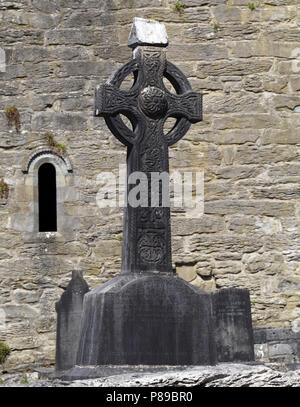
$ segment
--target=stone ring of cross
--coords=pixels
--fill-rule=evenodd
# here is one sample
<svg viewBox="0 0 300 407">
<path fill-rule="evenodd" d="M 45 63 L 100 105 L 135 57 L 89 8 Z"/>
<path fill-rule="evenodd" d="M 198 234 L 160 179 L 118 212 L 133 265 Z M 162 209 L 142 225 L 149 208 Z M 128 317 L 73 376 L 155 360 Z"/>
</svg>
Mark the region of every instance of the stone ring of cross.
<svg viewBox="0 0 300 407">
<path fill-rule="evenodd" d="M 188 80 L 179 68 L 166 60 L 166 54 L 164 50 L 159 50 L 148 47 L 138 47 L 133 54 L 133 59 L 118 69 L 109 79 L 106 84 L 97 86 L 95 92 L 95 115 L 104 117 L 107 125 L 113 134 L 124 144 L 128 146 L 140 142 L 143 136 L 151 126 L 156 128 L 169 146 L 175 143 L 185 135 L 192 123 L 202 119 L 202 95 L 192 91 Z M 129 90 L 121 90 L 121 85 L 131 74 L 134 78 L 132 86 Z M 165 135 L 163 129 L 168 117 L 175 118 L 175 124 Z M 121 115 L 127 117 L 132 125 L 132 130 L 123 121 Z M 174 94 L 165 86 L 165 79 L 173 86 Z"/>
</svg>

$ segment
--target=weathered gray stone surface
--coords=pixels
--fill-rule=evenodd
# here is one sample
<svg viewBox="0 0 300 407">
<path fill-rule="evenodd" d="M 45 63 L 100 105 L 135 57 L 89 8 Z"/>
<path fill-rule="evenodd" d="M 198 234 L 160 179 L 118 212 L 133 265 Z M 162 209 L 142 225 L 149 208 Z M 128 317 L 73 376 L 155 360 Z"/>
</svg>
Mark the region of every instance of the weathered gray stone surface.
<svg viewBox="0 0 300 407">
<path fill-rule="evenodd" d="M 72 278 L 60 299 L 56 304 L 57 320 L 56 343 L 56 370 L 64 370 L 70 368 L 75 365 L 80 333 L 81 321 L 83 306 L 83 301 L 85 294 L 89 291 L 89 287 L 83 278 L 81 273 L 77 271 L 72 271 Z"/>
<path fill-rule="evenodd" d="M 279 362 L 288 364 L 299 363 L 300 337 L 300 331 L 298 326 L 299 322 L 299 319 L 293 320 L 292 329 L 282 328 L 256 328 L 254 331 L 255 353 L 256 359 L 266 362 Z"/>
<path fill-rule="evenodd" d="M 208 366 L 182 367 L 178 368 L 174 367 L 147 367 L 143 366 L 133 367 L 104 367 L 99 375 L 101 377 L 94 379 L 68 381 L 60 380 L 44 380 L 38 372 L 30 373 L 1 375 L 3 382 L 0 387 L 97 387 L 158 387 L 162 388 L 167 386 L 194 387 L 192 386 L 209 387 L 299 387 L 300 383 L 300 373 L 299 366 L 295 366 L 296 370 L 288 370 L 286 366 L 278 364 L 260 365 L 252 365 L 227 363 L 214 366 Z"/>
<path fill-rule="evenodd" d="M 212 294 L 212 299 L 214 318 L 214 340 L 216 344 L 217 361 L 221 362 L 231 362 L 254 361 L 254 347 L 251 314 L 251 307 L 248 289 L 242 289 L 230 288 L 214 291 Z"/>
<path fill-rule="evenodd" d="M 165 24 L 172 50 L 168 58 L 187 74 L 194 90 L 204 92 L 204 106 L 209 106 L 209 112 L 204 110 L 204 121 L 190 130 L 183 141 L 172 146 L 170 154 L 173 169 L 191 170 L 205 170 L 205 217 L 193 223 L 179 212 L 172 212 L 173 248 L 173 267 L 193 284 L 208 291 L 224 287 L 249 287 L 252 306 L 253 326 L 289 328 L 300 316 L 299 299 L 300 266 L 299 259 L 300 208 L 298 187 L 300 180 L 299 150 L 300 116 L 294 109 L 299 103 L 299 44 L 300 24 L 298 0 L 275 0 L 261 1 L 252 12 L 246 0 L 183 1 L 188 7 L 180 14 L 174 8 L 175 0 L 98 1 L 94 0 L 53 2 L 35 1 L 0 2 L 0 43 L 6 54 L 6 72 L 0 72 L 1 93 L 0 98 L 0 177 L 4 177 L 10 188 L 8 200 L 0 199 L 0 307 L 5 313 L 5 330 L 0 330 L 0 340 L 6 341 L 13 351 L 7 361 L 7 366 L 54 363 L 56 318 L 55 305 L 67 284 L 72 269 L 82 270 L 91 289 L 113 278 L 119 271 L 122 240 L 122 208 L 99 209 L 95 200 L 100 185 L 97 176 L 104 170 L 116 169 L 120 162 L 125 164 L 125 152 L 106 128 L 103 120 L 93 118 L 93 95 L 95 85 L 104 82 L 111 71 L 130 59 L 131 50 L 127 47 L 128 33 L 134 17 L 153 18 Z M 46 130 L 52 132 L 57 142 L 65 145 L 73 167 L 73 174 L 63 175 L 62 184 L 68 189 L 63 197 L 62 213 L 66 224 L 57 234 L 43 236 L 30 233 L 34 220 L 34 190 L 28 177 L 22 173 L 22 163 L 36 150 L 48 147 L 45 135 Z M 5 107 L 14 105 L 20 110 L 21 132 L 7 126 Z M 251 106 L 247 111 L 247 98 Z"/>
</svg>

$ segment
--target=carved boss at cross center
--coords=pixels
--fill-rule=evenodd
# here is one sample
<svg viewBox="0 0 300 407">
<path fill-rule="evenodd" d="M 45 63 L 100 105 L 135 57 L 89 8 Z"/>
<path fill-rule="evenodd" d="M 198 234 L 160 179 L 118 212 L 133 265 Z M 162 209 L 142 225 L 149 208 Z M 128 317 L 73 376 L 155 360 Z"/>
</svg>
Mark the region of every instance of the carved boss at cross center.
<svg viewBox="0 0 300 407">
<path fill-rule="evenodd" d="M 114 73 L 105 85 L 97 86 L 95 93 L 95 115 L 104 117 L 109 128 L 112 132 L 122 143 L 128 147 L 127 160 L 127 176 L 136 171 L 142 171 L 150 179 L 151 172 L 169 172 L 168 147 L 178 141 L 188 130 L 192 123 L 202 120 L 202 95 L 191 91 L 190 84 L 181 71 L 175 66 L 167 61 L 165 51 L 146 47 L 137 47 L 133 53 L 133 59 Z M 160 271 L 172 272 L 171 251 L 170 210 L 168 207 L 151 208 L 151 185 L 148 197 L 149 203 L 144 207 L 133 208 L 128 203 L 125 211 L 124 222 L 123 256 L 122 267 L 122 272 Z M 134 77 L 134 83 L 129 91 L 121 90 L 120 86 L 125 78 L 133 72 Z M 169 117 L 177 118 L 173 128 L 165 135 L 163 129 L 165 121 Z M 163 80 L 164 76 L 173 86 L 177 94 L 171 93 L 165 86 Z M 121 118 L 120 114 L 126 116 L 132 124 L 132 130 L 127 127 Z M 128 194 L 133 186 L 128 185 Z"/>
</svg>

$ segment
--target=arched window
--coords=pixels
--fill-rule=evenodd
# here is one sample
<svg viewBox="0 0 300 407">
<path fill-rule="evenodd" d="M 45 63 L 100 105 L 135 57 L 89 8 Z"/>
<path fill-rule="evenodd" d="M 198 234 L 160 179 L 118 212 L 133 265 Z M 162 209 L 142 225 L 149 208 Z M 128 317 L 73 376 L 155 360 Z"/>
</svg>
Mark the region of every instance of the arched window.
<svg viewBox="0 0 300 407">
<path fill-rule="evenodd" d="M 57 203 L 56 180 L 56 171 L 54 166 L 50 163 L 44 163 L 39 167 L 38 174 L 38 201 L 39 223 L 39 232 L 50 232 L 57 231 Z"/>
<path fill-rule="evenodd" d="M 37 233 L 36 237 L 43 239 L 48 237 L 41 234 L 40 236 L 37 232 L 54 232 L 61 234 L 66 231 L 74 230 L 73 216 L 71 221 L 69 216 L 65 213 L 65 203 L 77 194 L 77 190 L 72 186 L 73 172 L 72 165 L 69 159 L 66 155 L 57 155 L 50 150 L 42 147 L 33 151 L 28 157 L 24 158 L 22 165 L 22 171 L 24 175 L 24 183 L 21 185 L 24 198 L 29 199 L 32 204 L 28 206 L 28 217 L 23 214 L 16 214 L 16 219 L 15 224 L 18 230 Z"/>
</svg>

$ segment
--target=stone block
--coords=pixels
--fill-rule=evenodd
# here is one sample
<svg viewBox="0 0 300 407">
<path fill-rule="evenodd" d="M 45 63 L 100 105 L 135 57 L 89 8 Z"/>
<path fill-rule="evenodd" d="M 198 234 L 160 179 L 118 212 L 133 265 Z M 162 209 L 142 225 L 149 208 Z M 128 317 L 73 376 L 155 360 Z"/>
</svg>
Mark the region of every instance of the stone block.
<svg viewBox="0 0 300 407">
<path fill-rule="evenodd" d="M 269 344 L 268 348 L 269 352 L 269 357 L 271 360 L 273 359 L 277 359 L 283 360 L 286 358 L 290 358 L 293 354 L 294 352 L 291 345 L 286 343 L 279 343 L 277 344 Z"/>
<path fill-rule="evenodd" d="M 232 52 L 235 57 L 241 58 L 262 57 L 266 57 L 291 58 L 295 49 L 295 45 L 284 42 L 278 42 L 271 41 L 262 40 L 258 41 L 240 41 L 232 44 Z"/>
<path fill-rule="evenodd" d="M 168 43 L 168 38 L 166 30 L 165 25 L 153 20 L 145 19 L 136 17 L 133 20 L 131 31 L 129 35 L 128 44 L 129 47 L 134 48 L 140 45 L 161 46 L 167 47 Z"/>
<path fill-rule="evenodd" d="M 32 3 L 33 8 L 38 10 L 44 13 L 50 14 L 59 11 L 59 7 L 57 3 L 58 2 L 54 2 L 47 0 L 33 0 Z"/>
<path fill-rule="evenodd" d="M 267 342 L 267 334 L 266 336 L 267 330 L 264 328 L 253 328 L 254 343 L 257 344 L 263 344 Z"/>
<path fill-rule="evenodd" d="M 172 22 L 187 23 L 207 23 L 210 21 L 211 17 L 210 11 L 208 7 L 201 7 L 197 8 L 191 7 L 186 8 L 183 13 L 176 12 L 172 7 L 166 8 L 158 7 L 156 8 L 148 9 L 143 12 L 140 16 L 145 18 L 149 18 L 163 22 L 167 24 Z M 131 14 L 128 14 L 128 24 L 132 21 L 133 17 L 137 15 L 136 11 L 133 15 L 132 11 Z M 124 12 L 121 11 L 119 15 L 121 21 L 122 15 L 124 19 Z"/>
<path fill-rule="evenodd" d="M 248 6 L 249 2 L 248 0 L 232 0 L 232 5 L 237 6 Z"/>
<path fill-rule="evenodd" d="M 223 260 L 222 262 L 215 262 L 215 266 L 212 272 L 213 276 L 217 276 L 227 274 L 237 274 L 241 272 L 242 271 L 242 267 L 241 262 L 237 261 L 227 261 Z"/>
<path fill-rule="evenodd" d="M 29 21 L 28 22 L 29 26 L 39 29 L 48 29 L 55 28 L 58 23 L 60 18 L 59 14 L 50 14 L 50 15 L 46 13 L 28 13 L 25 18 Z"/>
<path fill-rule="evenodd" d="M 267 77 L 263 79 L 263 84 L 264 90 L 269 91 L 267 92 L 282 93 L 286 92 L 287 89 L 288 79 L 287 77 Z"/>
<path fill-rule="evenodd" d="M 48 45 L 66 45 L 68 44 L 73 45 L 77 44 L 78 45 L 85 45 L 85 46 L 94 44 L 95 46 L 101 39 L 105 42 L 104 32 L 97 31 L 86 29 L 79 30 L 77 29 L 68 29 L 66 30 L 51 30 L 47 31 L 45 39 Z"/>
<path fill-rule="evenodd" d="M 260 147 L 254 146 L 238 146 L 236 152 L 236 162 L 240 164 L 262 164 L 269 163 L 267 164 L 275 163 L 293 161 L 297 161 L 299 156 L 299 151 L 292 146 L 277 146 L 276 150 L 271 146 L 267 146 L 269 145 Z"/>
<path fill-rule="evenodd" d="M 234 254 L 242 252 L 245 253 L 249 253 L 254 252 L 258 250 L 263 246 L 263 242 L 261 241 L 253 235 L 236 236 L 231 234 L 227 234 L 218 234 L 212 235 L 204 234 L 198 235 L 193 235 L 190 240 L 190 246 L 189 248 L 192 253 L 195 251 L 207 254 L 214 253 L 216 255 L 220 254 L 221 249 L 225 252 Z"/>
<path fill-rule="evenodd" d="M 224 230 L 225 226 L 224 220 L 219 217 L 205 216 L 205 215 L 197 219 L 181 219 L 177 217 L 172 220 L 172 230 L 175 235 L 185 236 L 186 235 L 191 235 L 195 233 L 215 233 Z"/>
<path fill-rule="evenodd" d="M 178 275 L 180 277 L 186 281 L 190 282 L 191 281 L 195 279 L 197 275 L 196 272 L 196 265 L 194 264 L 187 264 L 181 263 L 183 264 L 176 264 L 176 272 Z"/>
<path fill-rule="evenodd" d="M 263 343 L 261 344 L 257 344 L 255 341 L 254 347 L 255 359 L 256 361 L 265 362 L 269 362 L 269 351 L 268 344 Z"/>
<path fill-rule="evenodd" d="M 260 77 L 258 76 L 249 76 L 251 77 L 247 77 L 244 81 L 244 86 L 245 90 L 256 93 L 258 93 L 262 92 L 263 88 L 263 83 Z"/>
<path fill-rule="evenodd" d="M 293 61 L 282 61 L 278 62 L 277 69 L 278 73 L 281 75 L 294 75 L 300 72 L 300 60 L 296 59 Z"/>
<path fill-rule="evenodd" d="M 292 320 L 291 328 L 293 335 L 293 337 L 299 340 L 300 340 L 300 317 L 298 318 L 296 318 L 293 322 Z"/>
<path fill-rule="evenodd" d="M 270 187 L 256 187 L 252 189 L 252 196 L 256 199 L 276 199 L 283 200 L 300 199 L 300 186 L 296 186 L 292 184 L 293 185 L 281 185 Z"/>
<path fill-rule="evenodd" d="M 32 120 L 32 126 L 33 130 L 44 130 L 42 131 L 49 130 L 57 129 L 72 130 L 83 130 L 87 128 L 87 119 L 85 115 L 80 113 L 67 113 L 47 112 L 35 113 Z"/>
<path fill-rule="evenodd" d="M 295 11 L 297 11 L 293 8 L 287 7 L 278 7 L 276 8 L 276 12 L 274 12 L 272 8 L 267 8 L 267 7 L 260 10 L 260 18 L 268 24 L 281 23 L 289 20 L 295 18 Z"/>
<path fill-rule="evenodd" d="M 73 76 L 81 76 L 83 71 L 88 76 L 96 76 L 99 78 L 106 76 L 113 70 L 116 68 L 116 64 L 114 64 L 110 61 L 105 60 L 100 63 L 95 61 L 79 61 L 76 63 L 70 61 L 66 61 L 61 64 L 57 73 L 58 77 L 61 78 Z"/>
<path fill-rule="evenodd" d="M 292 144 L 298 144 L 299 140 L 299 136 L 297 130 L 295 129 L 283 130 L 267 129 L 261 137 L 261 141 L 263 145 L 272 144 L 281 144 L 285 145 Z"/>
<path fill-rule="evenodd" d="M 243 129 L 248 128 L 256 129 L 275 128 L 279 126 L 279 122 L 278 118 L 270 114 L 256 114 L 250 113 L 246 115 L 237 114 L 230 116 L 219 117 L 213 120 L 213 126 L 216 130 L 239 129 Z M 253 150 L 258 147 L 249 147 Z M 247 162 L 243 162 L 243 164 L 247 164 Z"/>
<path fill-rule="evenodd" d="M 235 149 L 232 147 L 224 147 L 223 150 L 223 161 L 225 165 L 232 165 L 234 161 L 235 155 Z"/>
<path fill-rule="evenodd" d="M 255 215 L 262 216 L 278 216 L 282 217 L 291 216 L 295 213 L 295 207 L 293 203 L 286 202 L 282 202 L 268 201 L 268 204 L 266 206 L 266 201 L 258 200 L 245 201 L 239 200 L 234 201 L 232 200 L 222 200 L 214 202 L 209 202 L 205 203 L 205 214 L 221 214 L 225 215 L 234 214 Z"/>
<path fill-rule="evenodd" d="M 232 288 L 215 291 L 212 295 L 214 314 L 215 336 L 217 357 L 219 362 L 254 361 L 254 347 L 252 326 L 251 311 L 249 292 L 247 289 L 241 289 Z"/>
<path fill-rule="evenodd" d="M 241 11 L 239 7 L 228 7 L 221 5 L 222 6 L 213 7 L 212 10 L 214 17 L 218 23 L 240 22 L 241 20 Z"/>
<path fill-rule="evenodd" d="M 243 255 L 243 262 L 245 265 L 245 271 L 251 273 L 263 272 L 264 274 L 269 275 L 279 274 L 284 267 L 285 267 L 284 262 L 283 256 L 278 255 L 262 254 L 254 253 L 252 254 L 247 254 Z"/>
<path fill-rule="evenodd" d="M 19 27 L 16 28 L 18 29 L 4 30 L 0 30 L 0 37 L 1 43 L 12 44 L 20 43 L 20 42 L 24 41 L 24 46 L 27 42 L 27 44 L 34 45 L 42 45 L 43 43 L 43 36 L 44 32 L 41 30 L 30 30 L 26 29 L 26 30 L 19 29 Z"/>
<path fill-rule="evenodd" d="M 2 309 L 5 313 L 7 321 L 13 320 L 14 319 L 15 321 L 20 320 L 26 319 L 31 320 L 35 320 L 38 315 L 39 315 L 39 311 L 34 307 L 30 305 L 25 304 L 21 305 L 10 304 L 6 304 L 2 306 Z"/>
<path fill-rule="evenodd" d="M 170 44 L 168 48 L 167 55 L 169 60 L 177 61 L 180 60 L 188 61 L 209 60 L 209 61 L 214 60 L 224 59 L 228 58 L 228 50 L 223 46 L 212 44 L 186 44 L 183 48 L 181 45 L 173 44 L 175 45 Z"/>
<path fill-rule="evenodd" d="M 294 77 L 296 78 L 291 78 L 289 82 L 291 88 L 293 92 L 296 92 L 300 90 L 300 78 Z"/>
<path fill-rule="evenodd" d="M 12 297 L 16 303 L 20 304 L 25 303 L 37 303 L 39 300 L 41 293 L 42 292 L 35 290 L 31 290 L 17 289 L 12 292 Z"/>
<path fill-rule="evenodd" d="M 256 74 L 264 72 L 268 72 L 271 68 L 273 64 L 273 60 L 270 58 L 260 58 L 253 60 L 247 60 L 231 59 L 231 61 L 225 61 L 199 62 L 197 68 L 196 74 L 200 79 L 205 78 L 209 76 L 234 75 L 239 75 L 237 76 Z"/>
<path fill-rule="evenodd" d="M 204 279 L 199 276 L 198 276 L 190 283 L 194 286 L 199 288 L 199 289 L 204 291 L 207 292 L 215 291 L 216 289 L 216 283 L 214 278 L 208 279 Z"/>
<path fill-rule="evenodd" d="M 254 112 L 261 113 L 267 113 L 267 109 L 263 105 L 263 101 L 261 97 L 256 96 L 247 94 L 244 92 L 238 92 L 233 94 L 227 95 L 211 95 L 206 96 L 205 101 L 207 114 L 211 113 L 215 113 L 219 114 L 228 113 L 250 112 L 253 114 Z M 232 89 L 232 86 L 229 87 Z"/>
<path fill-rule="evenodd" d="M 273 103 L 276 110 L 289 110 L 293 111 L 295 108 L 295 107 L 300 105 L 300 98 L 299 96 L 276 95 L 273 99 Z"/>
<path fill-rule="evenodd" d="M 115 240 L 102 240 L 102 241 L 98 243 L 94 250 L 94 253 L 96 257 L 102 256 L 115 257 L 115 256 L 120 257 L 121 255 L 121 248 L 122 246 L 121 241 Z"/>
<path fill-rule="evenodd" d="M 207 0 L 184 0 L 184 4 L 188 7 L 196 7 L 207 6 L 208 3 Z M 227 3 L 226 2 L 226 0 L 210 0 L 209 5 L 212 6 L 223 4 Z M 176 0 L 169 0 L 170 5 L 171 4 L 174 4 L 178 1 Z"/>
<path fill-rule="evenodd" d="M 83 278 L 81 273 L 77 271 L 72 271 L 72 278 L 61 298 L 56 304 L 57 320 L 56 358 L 56 370 L 63 370 L 71 368 L 75 365 L 77 351 L 79 340 L 81 319 L 83 306 L 83 299 L 85 294 L 89 291 L 89 287 Z"/>
<path fill-rule="evenodd" d="M 25 145 L 28 141 L 28 132 L 26 131 L 17 132 L 15 131 L 7 131 L 2 133 L 0 133 L 0 147 L 5 148 L 11 148 Z"/>
<path fill-rule="evenodd" d="M 122 63 L 124 63 L 128 61 L 130 55 L 130 51 L 127 45 L 123 45 L 115 44 L 113 45 L 107 46 L 103 46 L 95 47 L 94 51 L 95 55 L 100 57 L 103 60 L 113 59 L 115 61 Z"/>
<path fill-rule="evenodd" d="M 299 175 L 300 168 L 300 164 L 296 163 L 285 163 L 283 164 L 279 164 L 271 166 L 268 172 L 268 175 L 273 178 L 274 177 L 276 181 L 281 178 L 286 176 L 291 177 L 297 177 L 297 175 Z"/>
<path fill-rule="evenodd" d="M 219 180 L 225 179 L 226 180 L 235 180 L 246 179 L 250 178 L 255 177 L 259 174 L 260 171 L 256 168 L 252 166 L 243 165 L 241 166 L 237 165 L 233 166 L 229 166 L 225 165 L 227 166 L 217 167 L 212 167 L 210 170 L 216 177 Z"/>
<path fill-rule="evenodd" d="M 266 338 L 267 342 L 284 342 L 292 338 L 292 333 L 290 329 L 280 328 L 267 328 L 266 331 Z"/>
</svg>

